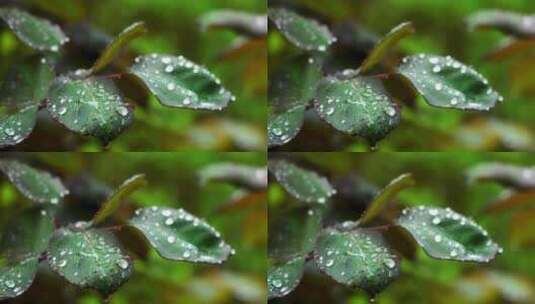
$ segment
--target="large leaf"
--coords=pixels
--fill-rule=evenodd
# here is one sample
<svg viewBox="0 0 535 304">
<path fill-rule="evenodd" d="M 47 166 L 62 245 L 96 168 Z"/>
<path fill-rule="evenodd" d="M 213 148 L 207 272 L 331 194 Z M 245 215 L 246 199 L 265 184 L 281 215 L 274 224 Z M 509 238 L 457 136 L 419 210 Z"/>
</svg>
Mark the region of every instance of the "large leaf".
<svg viewBox="0 0 535 304">
<path fill-rule="evenodd" d="M 124 254 L 116 242 L 112 234 L 99 230 L 91 230 L 81 231 L 74 228 L 63 228 L 56 232 L 50 242 L 49 248 L 47 252 L 47 259 L 52 269 L 71 283 L 84 288 L 90 288 L 95 289 L 105 295 L 113 293 L 117 289 L 128 279 L 132 271 L 133 267 L 130 257 Z"/>
<path fill-rule="evenodd" d="M 133 176 L 122 183 L 115 191 L 103 204 L 100 209 L 96 214 L 93 220 L 93 224 L 97 224 L 101 223 L 116 211 L 119 207 L 122 201 L 134 192 L 139 189 L 145 186 L 147 182 L 144 174 L 139 174 Z"/>
<path fill-rule="evenodd" d="M 37 105 L 46 97 L 48 90 L 55 76 L 52 66 L 47 61 L 44 57 L 33 57 L 27 58 L 22 62 L 12 65 L 5 78 L 0 89 L 0 95 L 3 101 L 11 105 Z"/>
<path fill-rule="evenodd" d="M 319 208 L 307 207 L 302 207 L 294 208 L 281 214 L 275 219 L 269 221 L 269 246 L 268 251 L 269 259 L 268 280 L 269 298 L 281 297 L 291 292 L 298 284 L 302 276 L 306 257 L 313 248 L 319 231 L 321 227 L 322 212 Z"/>
<path fill-rule="evenodd" d="M 222 240 L 220 233 L 204 221 L 190 214 L 182 209 L 152 207 L 137 210 L 135 215 L 128 223 L 143 233 L 149 242 L 162 257 L 173 260 L 184 261 L 219 264 L 226 260 L 234 251 L 231 247 Z"/>
<path fill-rule="evenodd" d="M 46 20 L 34 16 L 26 12 L 13 8 L 0 8 L 0 16 L 20 39 L 29 46 L 40 51 L 50 51 L 57 52 L 60 46 L 69 41 L 69 40 L 57 25 L 55 25 Z"/>
<path fill-rule="evenodd" d="M 92 73 L 95 73 L 101 70 L 109 64 L 124 46 L 134 39 L 143 34 L 147 32 L 144 22 L 137 22 L 132 24 L 123 30 L 105 49 L 100 56 L 91 69 Z"/>
<path fill-rule="evenodd" d="M 402 174 L 393 180 L 386 186 L 382 190 L 373 200 L 365 212 L 361 219 L 359 219 L 359 224 L 363 225 L 368 223 L 378 216 L 386 207 L 391 200 L 393 200 L 400 191 L 406 188 L 414 186 L 415 182 L 411 174 Z"/>
<path fill-rule="evenodd" d="M 513 36 L 520 38 L 531 38 L 535 37 L 535 15 L 524 15 L 513 12 L 498 10 L 482 10 L 470 15 L 467 19 L 468 27 L 472 30 L 479 28 L 488 29 L 496 29 Z"/>
<path fill-rule="evenodd" d="M 40 170 L 35 169 L 29 166 L 16 161 L 4 160 L 0 160 L 0 169 L 23 195 L 36 202 L 57 204 L 69 192 L 57 177 L 54 177 L 48 173 Z"/>
<path fill-rule="evenodd" d="M 84 79 L 77 79 L 65 76 L 61 76 L 53 83 L 48 96 L 47 108 L 52 117 L 69 129 L 77 133 L 84 135 L 91 135 L 100 139 L 103 143 L 107 143 L 116 137 L 133 122 L 133 113 L 129 106 L 123 102 L 123 97 L 121 93 L 111 80 L 107 79 L 93 77 Z"/>
<path fill-rule="evenodd" d="M 373 144 L 383 138 L 394 128 L 400 123 L 400 111 L 396 104 L 394 104 L 379 80 L 369 77 L 361 77 L 349 78 L 329 76 L 324 79 L 319 85 L 314 103 L 315 108 L 319 116 L 339 131 L 353 135 L 358 135 L 364 137 Z"/>
<path fill-rule="evenodd" d="M 402 63 L 398 68 L 399 73 L 408 79 L 416 89 L 425 99 L 429 104 L 438 107 L 463 109 L 464 110 L 488 110 L 494 107 L 497 101 L 502 101 L 503 98 L 495 91 L 490 86 L 487 80 L 479 73 L 472 68 L 454 59 L 449 56 L 445 57 L 425 54 L 420 54 L 404 58 Z"/>
<path fill-rule="evenodd" d="M 28 257 L 22 260 L 14 262 L 8 262 L 8 265 L 4 266 L 0 266 L 0 300 L 3 300 L 19 296 L 29 288 L 32 283 L 37 271 L 38 263 L 37 257 Z"/>
<path fill-rule="evenodd" d="M 130 67 L 130 72 L 140 78 L 163 105 L 174 107 L 179 107 L 197 109 L 220 110 L 226 107 L 229 103 L 235 99 L 233 95 L 222 86 L 220 80 L 213 74 L 205 68 L 198 65 L 181 56 L 174 56 L 166 55 L 152 54 L 136 58 L 135 64 Z"/>
<path fill-rule="evenodd" d="M 268 123 L 267 127 L 268 135 L 268 143 L 269 147 L 277 146 L 285 144 L 292 140 L 299 132 L 303 124 L 305 111 L 305 106 L 300 105 L 290 109 L 274 110 L 270 111 L 268 118 Z"/>
<path fill-rule="evenodd" d="M 493 259 L 502 249 L 488 237 L 488 233 L 480 226 L 472 220 L 465 217 L 447 208 L 419 207 L 405 209 L 397 221 L 399 225 L 406 229 L 431 257 L 450 260 L 480 262 L 487 262 Z"/>
<path fill-rule="evenodd" d="M 325 178 L 320 176 L 314 172 L 303 169 L 295 165 L 283 160 L 274 160 L 269 162 L 269 170 L 275 177 L 278 182 L 293 196 L 299 200 L 309 203 L 314 203 L 325 204 L 330 197 L 336 193 L 336 191 Z"/>
<path fill-rule="evenodd" d="M 360 73 L 365 73 L 379 63 L 384 56 L 402 39 L 414 33 L 414 28 L 411 22 L 405 22 L 400 24 L 391 30 L 374 48 L 365 60 L 359 69 Z"/>
<path fill-rule="evenodd" d="M 346 230 L 344 226 L 353 226 L 353 223 L 344 223 L 340 228 L 327 228 L 319 236 L 314 254 L 314 260 L 319 269 L 339 283 L 352 287 L 357 287 L 362 289 L 373 296 L 377 293 L 386 288 L 389 283 L 399 275 L 399 264 L 398 257 L 393 254 L 377 232 L 372 230 L 358 229 L 353 228 Z"/>
<path fill-rule="evenodd" d="M 17 107 L 15 110 L 11 109 L 6 113 L 0 115 L 0 148 L 15 145 L 21 142 L 29 136 L 33 130 L 36 122 L 36 119 L 38 108 L 37 104 L 24 107 Z"/>
<path fill-rule="evenodd" d="M 328 28 L 311 19 L 302 16 L 285 8 L 270 8 L 268 12 L 268 16 L 276 26 L 288 40 L 301 49 L 308 50 L 326 51 L 329 46 L 336 41 L 336 37 L 332 35 Z"/>
</svg>

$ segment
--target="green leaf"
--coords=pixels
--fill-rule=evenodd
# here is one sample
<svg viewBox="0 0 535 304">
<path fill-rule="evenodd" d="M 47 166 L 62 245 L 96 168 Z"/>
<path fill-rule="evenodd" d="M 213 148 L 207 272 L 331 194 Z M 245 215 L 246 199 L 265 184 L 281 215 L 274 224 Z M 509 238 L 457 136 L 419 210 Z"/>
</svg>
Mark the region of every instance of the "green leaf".
<svg viewBox="0 0 535 304">
<path fill-rule="evenodd" d="M 198 21 L 202 30 L 205 31 L 210 28 L 217 28 L 230 29 L 240 34 L 252 37 L 264 37 L 267 33 L 267 19 L 265 15 L 261 14 L 258 15 L 245 12 L 225 9 L 218 10 L 214 10 L 207 13 L 200 17 Z"/>
<path fill-rule="evenodd" d="M 340 228 L 327 228 L 319 236 L 314 254 L 314 261 L 320 270 L 339 283 L 352 287 L 357 287 L 364 290 L 372 296 L 378 293 L 388 286 L 399 274 L 399 267 L 400 263 L 397 256 L 392 253 L 378 233 L 371 230 L 353 228 L 346 230 L 347 226 L 354 226 L 354 223 L 345 222 Z"/>
<path fill-rule="evenodd" d="M 402 214 L 397 220 L 397 224 L 406 229 L 431 257 L 450 260 L 480 262 L 488 262 L 503 250 L 488 237 L 488 233 L 480 226 L 472 220 L 465 217 L 447 208 L 420 207 L 404 209 Z"/>
<path fill-rule="evenodd" d="M 152 54 L 136 58 L 135 64 L 130 67 L 130 72 L 140 78 L 163 105 L 173 107 L 214 110 L 221 110 L 236 98 L 221 85 L 220 80 L 213 74 L 205 68 L 198 65 L 181 56 L 178 57 L 167 55 Z"/>
<path fill-rule="evenodd" d="M 221 162 L 223 163 L 215 163 L 202 168 L 198 174 L 200 180 L 203 185 L 209 182 L 222 182 L 235 184 L 236 186 L 257 191 L 266 189 L 268 181 L 267 174 L 267 167 L 256 167 L 234 163 Z"/>
<path fill-rule="evenodd" d="M 144 22 L 137 22 L 132 24 L 123 30 L 105 49 L 100 56 L 91 69 L 91 73 L 95 73 L 101 70 L 105 67 L 112 61 L 122 48 L 128 44 L 132 40 L 146 33 L 147 29 Z"/>
<path fill-rule="evenodd" d="M 24 11 L 13 8 L 0 8 L 0 16 L 20 39 L 29 46 L 40 51 L 50 51 L 57 52 L 60 46 L 69 41 L 69 38 L 63 33 L 59 27 L 42 18 L 36 17 Z"/>
<path fill-rule="evenodd" d="M 402 39 L 408 36 L 413 34 L 415 30 L 411 22 L 405 22 L 400 24 L 391 30 L 374 48 L 365 60 L 359 69 L 360 73 L 364 73 L 368 71 L 381 61 L 384 56 Z"/>
<path fill-rule="evenodd" d="M 20 108 L 18 107 L 14 110 L 8 110 L 9 112 L 0 115 L 0 148 L 15 145 L 21 142 L 29 136 L 33 130 L 36 122 L 38 106 L 34 105 Z"/>
<path fill-rule="evenodd" d="M 0 95 L 3 101 L 10 105 L 38 105 L 46 96 L 49 88 L 55 76 L 53 68 L 44 57 L 34 57 L 26 58 L 23 62 L 12 65 L 0 89 Z"/>
<path fill-rule="evenodd" d="M 303 273 L 305 258 L 313 248 L 319 231 L 321 227 L 322 213 L 320 209 L 307 206 L 303 206 L 285 211 L 273 220 L 270 216 L 269 229 L 269 244 L 268 251 L 269 259 L 268 280 L 269 298 L 281 297 L 291 292 L 298 285 Z"/>
<path fill-rule="evenodd" d="M 490 87 L 487 80 L 480 74 L 472 68 L 463 64 L 449 56 L 445 57 L 425 54 L 420 54 L 404 58 L 402 63 L 398 68 L 398 72 L 410 81 L 415 88 L 425 99 L 430 105 L 438 107 L 463 109 L 464 110 L 489 110 L 494 107 L 497 101 L 502 101 L 503 99 L 499 94 Z"/>
<path fill-rule="evenodd" d="M 336 38 L 332 34 L 326 26 L 320 24 L 316 21 L 302 16 L 285 8 L 269 8 L 268 13 L 269 17 L 275 25 L 288 40 L 299 48 L 310 51 L 315 50 L 324 52 L 332 43 L 336 42 Z"/>
<path fill-rule="evenodd" d="M 518 38 L 531 38 L 535 37 L 535 15 L 524 15 L 513 12 L 498 10 L 483 10 L 475 13 L 467 18 L 467 23 L 470 30 L 482 28 L 483 29 L 496 29 L 501 31 L 506 34 L 514 36 Z"/>
<path fill-rule="evenodd" d="M 219 264 L 225 261 L 234 251 L 231 247 L 222 240 L 220 233 L 204 221 L 190 214 L 182 209 L 152 207 L 137 210 L 135 215 L 129 222 L 130 225 L 143 233 L 149 242 L 163 258 L 173 260 L 215 264 Z"/>
<path fill-rule="evenodd" d="M 17 161 L 5 160 L 0 160 L 0 169 L 23 195 L 36 202 L 41 203 L 47 203 L 56 204 L 69 192 L 57 177 L 54 177 L 48 173 L 40 170 L 38 170 Z"/>
<path fill-rule="evenodd" d="M 269 162 L 269 170 L 280 184 L 293 196 L 299 200 L 309 203 L 314 203 L 325 204 L 330 197 L 336 193 L 336 191 L 325 178 L 311 171 L 303 169 L 284 160 L 274 160 Z"/>
<path fill-rule="evenodd" d="M 146 186 L 147 182 L 144 174 L 139 174 L 131 177 L 122 183 L 115 191 L 103 204 L 99 210 L 94 217 L 92 221 L 95 225 L 101 223 L 116 211 L 119 207 L 122 201 L 132 194 L 134 192 L 142 187 Z"/>
<path fill-rule="evenodd" d="M 268 143 L 269 147 L 283 145 L 295 138 L 301 129 L 304 120 L 305 106 L 297 106 L 293 108 L 281 110 L 273 110 L 269 112 L 267 129 L 268 133 Z"/>
<path fill-rule="evenodd" d="M 0 301 L 3 300 L 16 297 L 20 295 L 30 287 L 37 271 L 38 263 L 37 257 L 28 257 L 22 260 L 14 262 L 9 262 L 7 266 L 0 267 Z"/>
<path fill-rule="evenodd" d="M 339 131 L 353 135 L 361 136 L 365 138 L 373 144 L 383 138 L 400 123 L 400 111 L 398 107 L 387 93 L 382 84 L 379 80 L 369 77 L 361 77 L 349 78 L 328 76 L 319 85 L 314 103 L 315 108 L 320 117 Z"/>
<path fill-rule="evenodd" d="M 57 273 L 73 284 L 83 288 L 90 288 L 95 289 L 105 295 L 111 294 L 124 283 L 125 283 L 131 274 L 133 267 L 130 257 L 123 253 L 112 234 L 101 230 L 94 229 L 81 231 L 76 228 L 62 228 L 56 232 L 51 240 L 47 254 L 47 259 L 53 271 Z"/>
<path fill-rule="evenodd" d="M 364 225 L 370 222 L 375 218 L 386 208 L 387 204 L 391 201 L 396 197 L 398 193 L 404 189 L 414 186 L 415 182 L 411 174 L 402 174 L 393 180 L 376 196 L 367 209 L 364 214 L 359 221 L 359 225 Z"/>
<path fill-rule="evenodd" d="M 17 260 L 23 257 L 38 257 L 47 249 L 49 241 L 53 233 L 54 229 L 53 221 L 47 210 L 42 208 L 30 208 L 17 215 L 13 218 L 5 229 L 0 244 L 0 253 L 5 257 L 11 260 Z"/>
<path fill-rule="evenodd" d="M 72 131 L 84 135 L 90 135 L 99 138 L 103 143 L 107 143 L 116 137 L 133 122 L 133 112 L 126 103 L 123 102 L 123 97 L 121 93 L 111 80 L 93 77 L 84 79 L 77 79 L 65 76 L 61 76 L 53 83 L 48 96 L 47 108 L 53 118 Z"/>
<path fill-rule="evenodd" d="M 268 271 L 268 276 L 267 280 L 268 288 L 268 299 L 271 299 L 285 296 L 295 289 L 298 285 L 302 277 L 305 264 L 305 257 L 300 256 L 292 259 L 284 263 L 280 263 L 278 264 L 270 259 L 270 265 Z"/>
</svg>

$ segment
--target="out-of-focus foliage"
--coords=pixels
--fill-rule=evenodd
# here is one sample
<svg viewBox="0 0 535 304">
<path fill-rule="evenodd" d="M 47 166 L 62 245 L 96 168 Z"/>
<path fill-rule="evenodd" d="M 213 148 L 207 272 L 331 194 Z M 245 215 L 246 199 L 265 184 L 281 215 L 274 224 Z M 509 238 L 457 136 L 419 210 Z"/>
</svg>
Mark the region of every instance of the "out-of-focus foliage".
<svg viewBox="0 0 535 304">
<path fill-rule="evenodd" d="M 535 95 L 534 88 L 535 55 L 532 38 L 514 39 L 496 29 L 472 31 L 466 18 L 485 9 L 497 9 L 529 15 L 535 11 L 535 2 L 519 0 L 504 1 L 498 0 L 481 1 L 477 0 L 450 1 L 446 0 L 423 1 L 415 0 L 379 0 L 375 1 L 327 0 L 269 0 L 269 7 L 286 7 L 328 26 L 339 40 L 330 47 L 334 55 L 326 62 L 324 70 L 329 74 L 344 69 L 355 69 L 360 66 L 380 37 L 394 26 L 405 21 L 412 22 L 416 30 L 415 34 L 405 38 L 399 43 L 393 57 L 378 67 L 378 71 L 392 69 L 405 55 L 424 53 L 444 56 L 448 55 L 472 66 L 486 78 L 490 85 L 505 99 L 488 113 L 440 109 L 429 106 L 422 97 L 415 97 L 414 92 L 407 91 L 404 84 L 395 76 L 386 80 L 388 90 L 403 97 L 395 102 L 402 104 L 401 124 L 379 143 L 378 149 L 385 151 L 450 150 L 535 150 L 535 121 L 531 117 L 535 110 Z M 335 132 L 316 117 L 307 112 L 301 133 L 290 143 L 275 149 L 287 151 L 328 151 L 335 150 L 362 151 L 369 148 L 364 140 Z M 269 66 L 271 70 L 284 63 L 283 59 L 298 52 L 278 31 L 270 31 L 268 38 Z M 398 94 L 401 87 L 405 94 Z"/>
<path fill-rule="evenodd" d="M 270 159 L 283 157 L 326 177 L 338 191 L 330 200 L 326 208 L 322 227 L 345 221 L 355 221 L 359 219 L 377 194 L 378 187 L 385 185 L 394 177 L 410 171 L 416 187 L 404 189 L 392 203 L 388 205 L 373 222 L 380 224 L 397 216 L 404 207 L 424 206 L 429 207 L 450 208 L 469 218 L 473 217 L 503 249 L 503 253 L 487 264 L 445 262 L 430 258 L 423 249 L 419 248 L 405 231 L 389 228 L 383 233 L 397 254 L 404 257 L 401 262 L 400 275 L 391 285 L 377 295 L 375 303 L 445 303 L 533 303 L 535 299 L 535 250 L 532 230 L 529 223 L 533 221 L 534 188 L 517 187 L 508 181 L 523 178 L 535 179 L 532 168 L 535 163 L 530 153 L 452 153 L 292 153 L 270 153 Z M 321 275 L 316 268 L 307 263 L 300 285 L 291 293 L 285 297 L 269 300 L 272 304 L 295 303 L 368 303 L 366 292 L 344 287 Z M 291 193 L 286 192 L 278 183 L 269 183 L 269 216 L 275 218 L 284 215 L 283 211 L 299 205 Z M 501 179 L 499 175 L 492 176 L 487 169 L 484 176 L 474 171 L 482 172 L 485 167 L 495 168 L 497 163 L 516 169 L 508 171 L 509 177 L 516 173 L 516 179 Z"/>
<path fill-rule="evenodd" d="M 221 163 L 232 163 L 265 170 L 265 153 L 222 153 L 198 152 L 194 153 L 179 152 L 175 153 L 137 153 L 83 154 L 49 153 L 2 154 L 1 157 L 17 158 L 23 162 L 42 169 L 61 178 L 65 185 L 70 191 L 57 215 L 59 226 L 81 220 L 91 220 L 114 188 L 121 184 L 125 177 L 141 173 L 145 174 L 148 185 L 132 194 L 107 221 L 125 223 L 132 215 L 135 209 L 152 206 L 182 208 L 206 220 L 224 236 L 226 242 L 236 250 L 236 254 L 228 259 L 225 264 L 216 266 L 164 260 L 147 244 L 142 235 L 129 228 L 124 228 L 115 232 L 129 255 L 133 257 L 135 270 L 129 280 L 113 295 L 111 303 L 264 303 L 266 296 L 265 282 L 267 234 L 266 191 L 260 187 L 250 188 L 221 177 L 216 180 L 204 180 L 200 174 L 203 168 Z M 12 303 L 40 302 L 45 303 L 98 303 L 102 300 L 95 291 L 81 290 L 67 284 L 50 270 L 45 264 L 40 267 L 35 281 L 28 291 L 18 298 L 11 300 Z M 9 220 L 20 211 L 32 205 L 5 177 L 0 182 L 0 231 L 3 231 Z"/>
<path fill-rule="evenodd" d="M 20 7 L 35 15 L 48 19 L 61 26 L 71 41 L 64 46 L 67 60 L 63 61 L 59 73 L 81 67 L 90 68 L 112 38 L 128 25 L 138 21 L 145 21 L 148 33 L 134 41 L 114 62 L 116 66 L 123 69 L 130 65 L 137 54 L 160 53 L 180 55 L 205 66 L 221 79 L 221 83 L 236 96 L 236 102 L 221 112 L 197 111 L 185 109 L 171 109 L 161 106 L 156 98 L 143 89 L 143 84 L 129 76 L 110 75 L 116 81 L 128 100 L 136 105 L 132 127 L 105 148 L 113 151 L 180 150 L 200 148 L 214 150 L 264 150 L 266 139 L 264 129 L 267 113 L 265 98 L 267 90 L 267 62 L 265 36 L 248 37 L 246 33 L 223 27 L 202 29 L 201 22 L 203 16 L 216 10 L 227 9 L 258 15 L 266 15 L 266 2 L 258 0 L 218 0 L 184 1 L 162 0 L 151 1 L 131 0 L 106 1 L 58 0 L 50 1 L 34 0 L 8 0 L 5 4 Z M 24 143 L 12 149 L 39 151 L 48 150 L 71 150 L 90 151 L 103 149 L 97 139 L 77 135 L 63 129 L 47 117 L 39 115 L 36 130 Z M 0 31 L 0 75 L 4 75 L 15 59 L 31 53 L 30 48 L 24 46 L 3 22 Z M 109 68 L 100 73 L 110 74 Z"/>
</svg>

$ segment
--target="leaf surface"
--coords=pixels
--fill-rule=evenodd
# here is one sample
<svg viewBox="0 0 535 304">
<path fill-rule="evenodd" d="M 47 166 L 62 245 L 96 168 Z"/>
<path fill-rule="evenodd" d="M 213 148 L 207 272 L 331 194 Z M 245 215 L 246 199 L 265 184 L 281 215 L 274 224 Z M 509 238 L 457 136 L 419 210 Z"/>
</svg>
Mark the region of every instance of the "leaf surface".
<svg viewBox="0 0 535 304">
<path fill-rule="evenodd" d="M 6 113 L 4 113 L 0 119 L 0 148 L 16 145 L 26 139 L 32 132 L 35 126 L 37 116 L 38 106 L 34 105 L 31 105 L 26 107 L 18 108 L 15 110 L 10 110 Z"/>
<path fill-rule="evenodd" d="M 3 300 L 16 297 L 20 295 L 28 289 L 32 283 L 37 271 L 38 263 L 37 257 L 29 257 L 25 259 L 17 262 L 7 263 L 9 264 L 0 268 L 0 300 Z"/>
</svg>

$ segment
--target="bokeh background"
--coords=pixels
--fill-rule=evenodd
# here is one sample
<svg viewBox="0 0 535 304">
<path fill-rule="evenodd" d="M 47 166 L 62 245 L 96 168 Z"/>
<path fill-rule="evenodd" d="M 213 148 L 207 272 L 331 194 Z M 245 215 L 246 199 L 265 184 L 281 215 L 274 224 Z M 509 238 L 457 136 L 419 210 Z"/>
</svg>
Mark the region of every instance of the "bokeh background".
<svg viewBox="0 0 535 304">
<path fill-rule="evenodd" d="M 430 107 L 421 97 L 415 98 L 409 94 L 400 94 L 402 101 L 398 100 L 402 107 L 401 124 L 386 138 L 379 142 L 378 149 L 384 151 L 442 151 L 446 150 L 521 151 L 533 151 L 535 147 L 535 121 L 532 116 L 535 111 L 535 48 L 533 42 L 513 52 L 494 52 L 507 42 L 507 36 L 497 31 L 469 31 L 465 19 L 472 14 L 484 9 L 501 9 L 524 14 L 535 14 L 535 2 L 528 0 L 363 0 L 269 0 L 269 7 L 281 6 L 286 7 L 326 24 L 339 39 L 330 49 L 335 54 L 325 68 L 329 73 L 347 68 L 356 69 L 379 38 L 395 26 L 405 21 L 412 21 L 417 32 L 400 42 L 396 50 L 385 63 L 387 67 L 396 65 L 403 56 L 419 53 L 427 53 L 451 56 L 481 72 L 504 98 L 504 102 L 499 104 L 489 112 L 467 112 Z M 362 138 L 343 135 L 322 121 L 310 110 L 306 116 L 303 130 L 291 143 L 272 150 L 295 151 L 366 151 L 370 148 Z M 270 71 L 283 63 L 282 59 L 298 51 L 270 24 L 268 40 Z"/>
<path fill-rule="evenodd" d="M 324 219 L 324 226 L 347 220 L 357 220 L 379 190 L 396 177 L 404 173 L 412 173 L 416 182 L 414 187 L 403 190 L 394 204 L 383 213 L 384 218 L 394 218 L 403 207 L 424 205 L 446 207 L 473 218 L 487 230 L 492 239 L 503 247 L 504 252 L 489 264 L 481 264 L 436 260 L 429 257 L 417 246 L 398 237 L 396 249 L 403 249 L 404 256 L 401 266 L 401 276 L 375 298 L 375 303 L 386 304 L 402 303 L 419 304 L 439 304 L 535 303 L 535 237 L 533 233 L 535 218 L 535 189 L 516 189 L 515 194 L 511 190 L 515 189 L 494 181 L 475 181 L 473 167 L 490 162 L 509 164 L 533 169 L 535 162 L 533 154 L 525 153 L 367 153 L 270 153 L 269 158 L 284 158 L 328 178 L 338 192 L 328 203 L 328 210 Z M 269 301 L 273 304 L 328 303 L 368 304 L 368 297 L 364 292 L 342 286 L 318 272 L 311 261 L 306 268 L 302 283 L 289 296 Z M 300 203 L 289 196 L 277 182 L 269 180 L 269 217 L 286 207 Z M 510 199 L 506 209 L 489 208 L 494 204 L 503 203 Z M 531 182 L 535 182 L 535 174 L 531 174 Z"/>
<path fill-rule="evenodd" d="M 203 183 L 199 172 L 210 165 L 228 162 L 256 167 L 265 167 L 266 153 L 243 153 L 177 152 L 170 153 L 0 153 L 0 158 L 16 158 L 28 164 L 59 176 L 71 192 L 60 210 L 60 224 L 91 219 L 110 191 L 134 174 L 145 173 L 149 185 L 134 193 L 122 206 L 114 218 L 117 224 L 128 219 L 136 208 L 155 205 L 182 208 L 195 215 L 203 218 L 221 232 L 223 238 L 236 250 L 236 254 L 222 265 L 214 266 L 164 260 L 141 239 L 123 229 L 119 233 L 120 240 L 127 251 L 135 260 L 133 276 L 112 297 L 112 304 L 181 303 L 203 304 L 208 303 L 265 303 L 266 293 L 265 274 L 266 270 L 267 216 L 265 190 L 249 190 L 228 182 L 214 181 Z M 25 294 L 5 303 L 54 303 L 99 304 L 102 299 L 95 291 L 81 290 L 67 283 L 42 263 L 35 282 Z M 2 176 L 0 180 L 0 231 L 18 212 L 33 204 L 26 199 Z"/>
<path fill-rule="evenodd" d="M 193 1 L 157 0 L 2 0 L 0 5 L 16 5 L 38 16 L 52 20 L 61 26 L 71 39 L 61 69 L 66 71 L 82 67 L 89 68 L 109 40 L 133 22 L 144 21 L 149 31 L 132 42 L 129 49 L 117 63 L 116 68 L 124 68 L 131 64 L 136 55 L 156 52 L 180 55 L 206 67 L 220 78 L 223 85 L 237 97 L 236 101 L 223 111 L 201 111 L 164 107 L 151 95 L 127 78 L 118 81 L 129 99 L 136 103 L 135 120 L 132 126 L 105 148 L 114 151 L 169 151 L 198 149 L 232 151 L 244 150 L 265 151 L 267 60 L 265 38 L 250 39 L 226 29 L 215 29 L 201 30 L 199 20 L 207 13 L 220 9 L 230 9 L 256 14 L 265 14 L 267 3 L 263 0 L 197 0 Z M 79 136 L 65 129 L 45 115 L 41 115 L 33 134 L 24 142 L 12 149 L 26 151 L 93 151 L 104 149 L 94 138 Z M 10 66 L 33 51 L 20 43 L 3 22 L 0 26 L 0 80 Z M 107 74 L 114 74 L 117 70 L 111 70 Z"/>
</svg>

